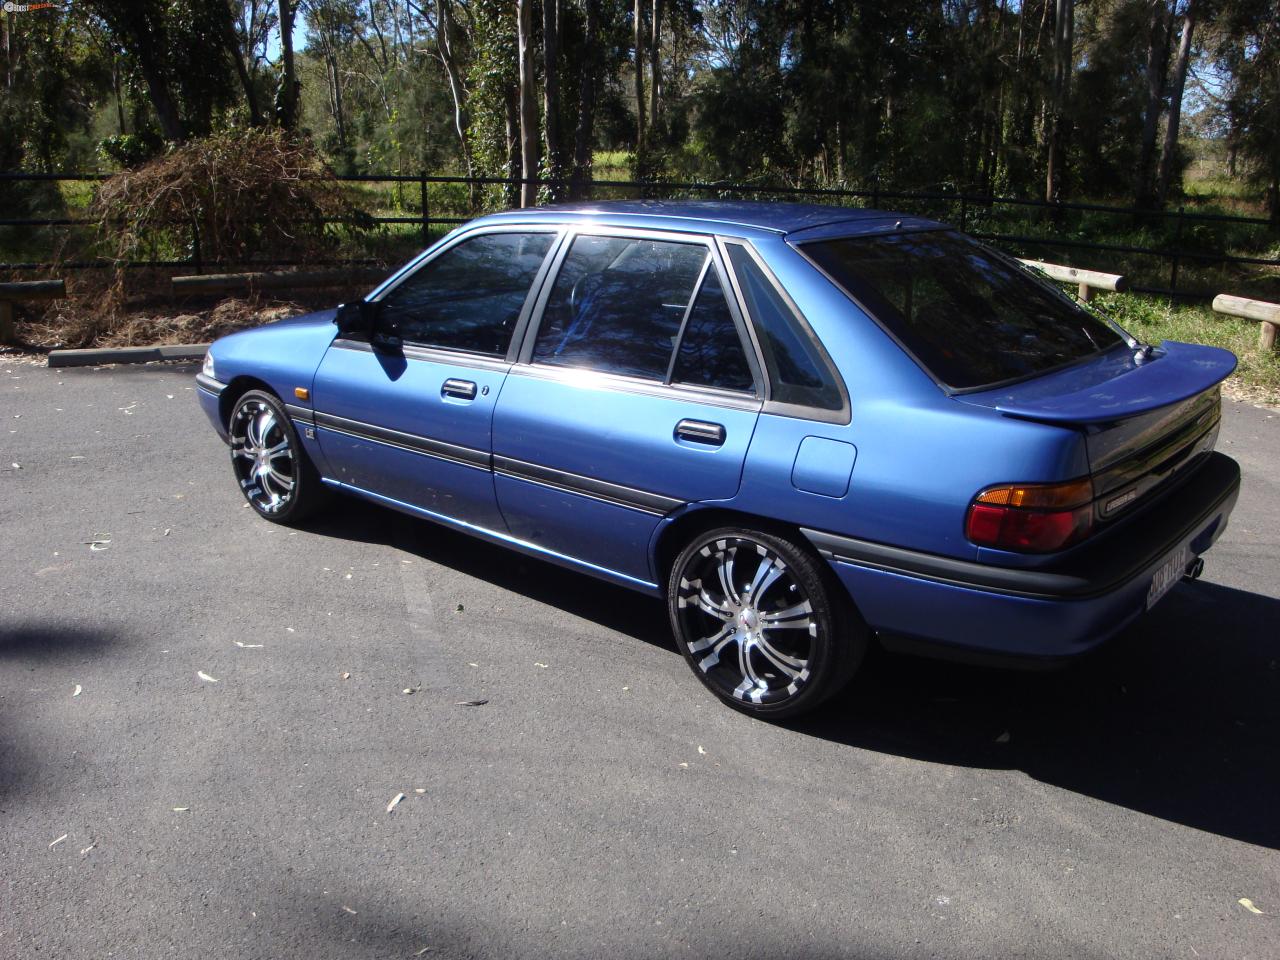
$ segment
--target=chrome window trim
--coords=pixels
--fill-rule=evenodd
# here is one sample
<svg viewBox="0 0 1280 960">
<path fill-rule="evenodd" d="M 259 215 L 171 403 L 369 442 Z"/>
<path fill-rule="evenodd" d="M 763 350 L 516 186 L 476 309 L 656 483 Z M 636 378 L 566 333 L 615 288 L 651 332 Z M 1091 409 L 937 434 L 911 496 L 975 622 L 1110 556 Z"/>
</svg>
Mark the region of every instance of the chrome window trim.
<svg viewBox="0 0 1280 960">
<path fill-rule="evenodd" d="M 745 239 L 720 237 L 719 242 L 725 249 L 725 262 L 730 268 L 734 293 L 744 316 L 750 316 L 745 297 L 728 255 L 728 245 L 741 246 L 793 315 L 799 333 L 816 349 L 818 358 L 836 387 L 841 400 L 841 407 L 836 410 L 772 400 L 772 384 L 770 384 L 769 399 L 765 402 L 763 412 L 780 416 L 843 425 L 851 423 L 851 404 L 848 390 L 840 371 L 803 313 L 752 244 Z M 750 326 L 762 370 L 767 371 L 756 325 L 757 321 L 753 317 Z M 813 264 L 806 256 L 806 263 Z"/>
<path fill-rule="evenodd" d="M 562 367 L 534 364 L 517 364 L 508 370 L 508 375 L 563 382 L 572 384 L 576 381 L 585 388 L 607 389 L 619 392 L 650 396 L 661 399 L 685 400 L 722 408 L 759 412 L 764 402 L 760 398 L 743 393 L 685 384 L 666 384 L 660 381 L 602 372 L 583 367 Z"/>
<path fill-rule="evenodd" d="M 730 295 L 729 274 L 715 235 L 706 233 L 588 224 L 565 226 L 544 274 L 540 276 L 541 288 L 527 318 L 523 341 L 512 360 L 520 371 L 565 370 L 593 374 L 618 380 L 626 384 L 645 384 L 664 391 L 653 395 L 668 396 L 671 390 L 712 390 L 714 395 L 738 397 L 748 401 L 751 408 L 758 408 L 767 390 L 767 377 L 749 335 L 750 325 L 734 296 Z M 534 362 L 532 355 L 547 303 L 564 261 L 578 236 L 589 236 L 699 244 L 706 247 L 710 261 L 716 269 L 725 301 L 728 305 L 753 378 L 753 391 L 732 391 L 669 382 L 673 367 L 669 362 L 665 380 L 633 377 L 580 367 L 570 367 Z M 705 278 L 706 264 L 693 293 L 695 299 Z M 682 337 L 689 310 L 679 330 Z M 672 358 L 679 347 L 679 341 L 673 345 Z"/>
<path fill-rule="evenodd" d="M 425 347 L 412 344 L 406 344 L 398 350 L 408 359 L 411 359 L 497 372 L 506 372 L 509 367 L 509 361 L 504 358 L 486 354 L 480 354 L 437 347 Z M 378 352 L 378 348 L 367 341 L 342 338 L 334 340 L 332 348 L 358 352 Z"/>
<path fill-rule="evenodd" d="M 364 297 L 365 302 L 379 302 L 426 266 L 463 243 L 486 235 L 515 234 L 550 234 L 554 237 L 532 281 L 514 325 L 505 355 L 458 350 L 412 341 L 404 341 L 404 349 L 441 350 L 462 356 L 510 362 L 520 343 L 532 309 L 550 264 L 556 258 L 567 230 L 562 224 L 489 224 L 468 229 L 464 228 L 446 235 Z M 368 341 L 351 338 L 341 338 L 333 343 L 365 343 Z"/>
</svg>

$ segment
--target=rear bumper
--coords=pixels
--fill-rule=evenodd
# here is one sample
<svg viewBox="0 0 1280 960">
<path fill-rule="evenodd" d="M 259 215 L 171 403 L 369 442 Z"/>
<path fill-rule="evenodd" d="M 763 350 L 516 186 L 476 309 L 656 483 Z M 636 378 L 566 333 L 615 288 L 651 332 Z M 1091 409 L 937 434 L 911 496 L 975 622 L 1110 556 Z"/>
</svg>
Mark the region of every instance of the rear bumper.
<svg viewBox="0 0 1280 960">
<path fill-rule="evenodd" d="M 1225 529 L 1239 492 L 1239 465 L 1222 454 L 1212 453 L 1198 470 L 1131 521 L 1038 568 L 1008 568 L 916 552 L 811 530 L 803 532 L 829 562 L 870 626 L 880 634 L 886 646 L 960 659 L 1022 661 L 1025 666 L 1047 665 L 1088 651 L 1109 639 L 1145 612 L 1153 577 L 1174 553 L 1186 547 L 1189 563 L 1207 551 Z"/>
</svg>

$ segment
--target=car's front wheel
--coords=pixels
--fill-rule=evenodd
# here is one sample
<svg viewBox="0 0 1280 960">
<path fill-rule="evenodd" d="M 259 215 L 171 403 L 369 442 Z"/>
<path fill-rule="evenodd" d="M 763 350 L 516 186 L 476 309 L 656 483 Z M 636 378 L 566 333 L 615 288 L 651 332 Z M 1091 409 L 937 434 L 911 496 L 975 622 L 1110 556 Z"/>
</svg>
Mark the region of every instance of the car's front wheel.
<svg viewBox="0 0 1280 960">
<path fill-rule="evenodd" d="M 791 540 L 766 532 L 742 528 L 722 528 L 694 538 L 680 554 L 672 568 L 668 586 L 669 614 L 680 650 L 700 680 L 721 699 L 746 713 L 780 719 L 812 710 L 847 684 L 866 650 L 866 630 L 820 560 Z"/>
<path fill-rule="evenodd" d="M 238 398 L 230 415 L 228 427 L 232 465 L 239 487 L 248 502 L 261 517 L 284 524 L 296 522 L 313 512 L 326 498 L 319 476 L 302 446 L 287 414 L 277 398 L 262 390 L 250 390 Z"/>
</svg>

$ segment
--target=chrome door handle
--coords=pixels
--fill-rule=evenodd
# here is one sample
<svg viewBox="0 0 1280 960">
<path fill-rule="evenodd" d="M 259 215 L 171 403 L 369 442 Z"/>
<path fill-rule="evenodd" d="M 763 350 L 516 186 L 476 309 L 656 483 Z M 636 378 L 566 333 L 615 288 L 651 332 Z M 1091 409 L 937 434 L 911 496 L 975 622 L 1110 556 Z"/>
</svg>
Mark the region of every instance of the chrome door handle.
<svg viewBox="0 0 1280 960">
<path fill-rule="evenodd" d="M 725 442 L 726 434 L 724 426 L 720 424 L 688 419 L 683 419 L 676 425 L 674 433 L 676 438 L 713 446 L 721 446 Z"/>
<path fill-rule="evenodd" d="M 462 399 L 471 400 L 475 398 L 477 390 L 475 382 L 450 378 L 445 381 L 441 390 L 441 395 Z"/>
</svg>

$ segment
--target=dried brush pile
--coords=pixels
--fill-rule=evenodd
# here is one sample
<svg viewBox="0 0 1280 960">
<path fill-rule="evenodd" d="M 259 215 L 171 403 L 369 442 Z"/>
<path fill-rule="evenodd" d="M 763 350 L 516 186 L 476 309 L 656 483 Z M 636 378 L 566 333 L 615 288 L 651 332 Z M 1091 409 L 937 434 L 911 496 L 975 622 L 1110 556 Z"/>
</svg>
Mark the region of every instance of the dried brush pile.
<svg viewBox="0 0 1280 960">
<path fill-rule="evenodd" d="M 277 129 L 252 129 L 225 132 L 186 144 L 141 167 L 117 174 L 103 183 L 91 208 L 113 255 L 119 259 L 147 259 L 141 252 L 163 248 L 173 256 L 187 256 L 197 236 L 202 259 L 246 263 L 266 253 L 273 259 L 307 259 L 329 253 L 339 238 L 325 223 L 340 220 L 349 228 L 367 227 L 368 217 L 355 206 L 349 191 L 335 178 L 308 141 L 294 141 Z"/>
</svg>

